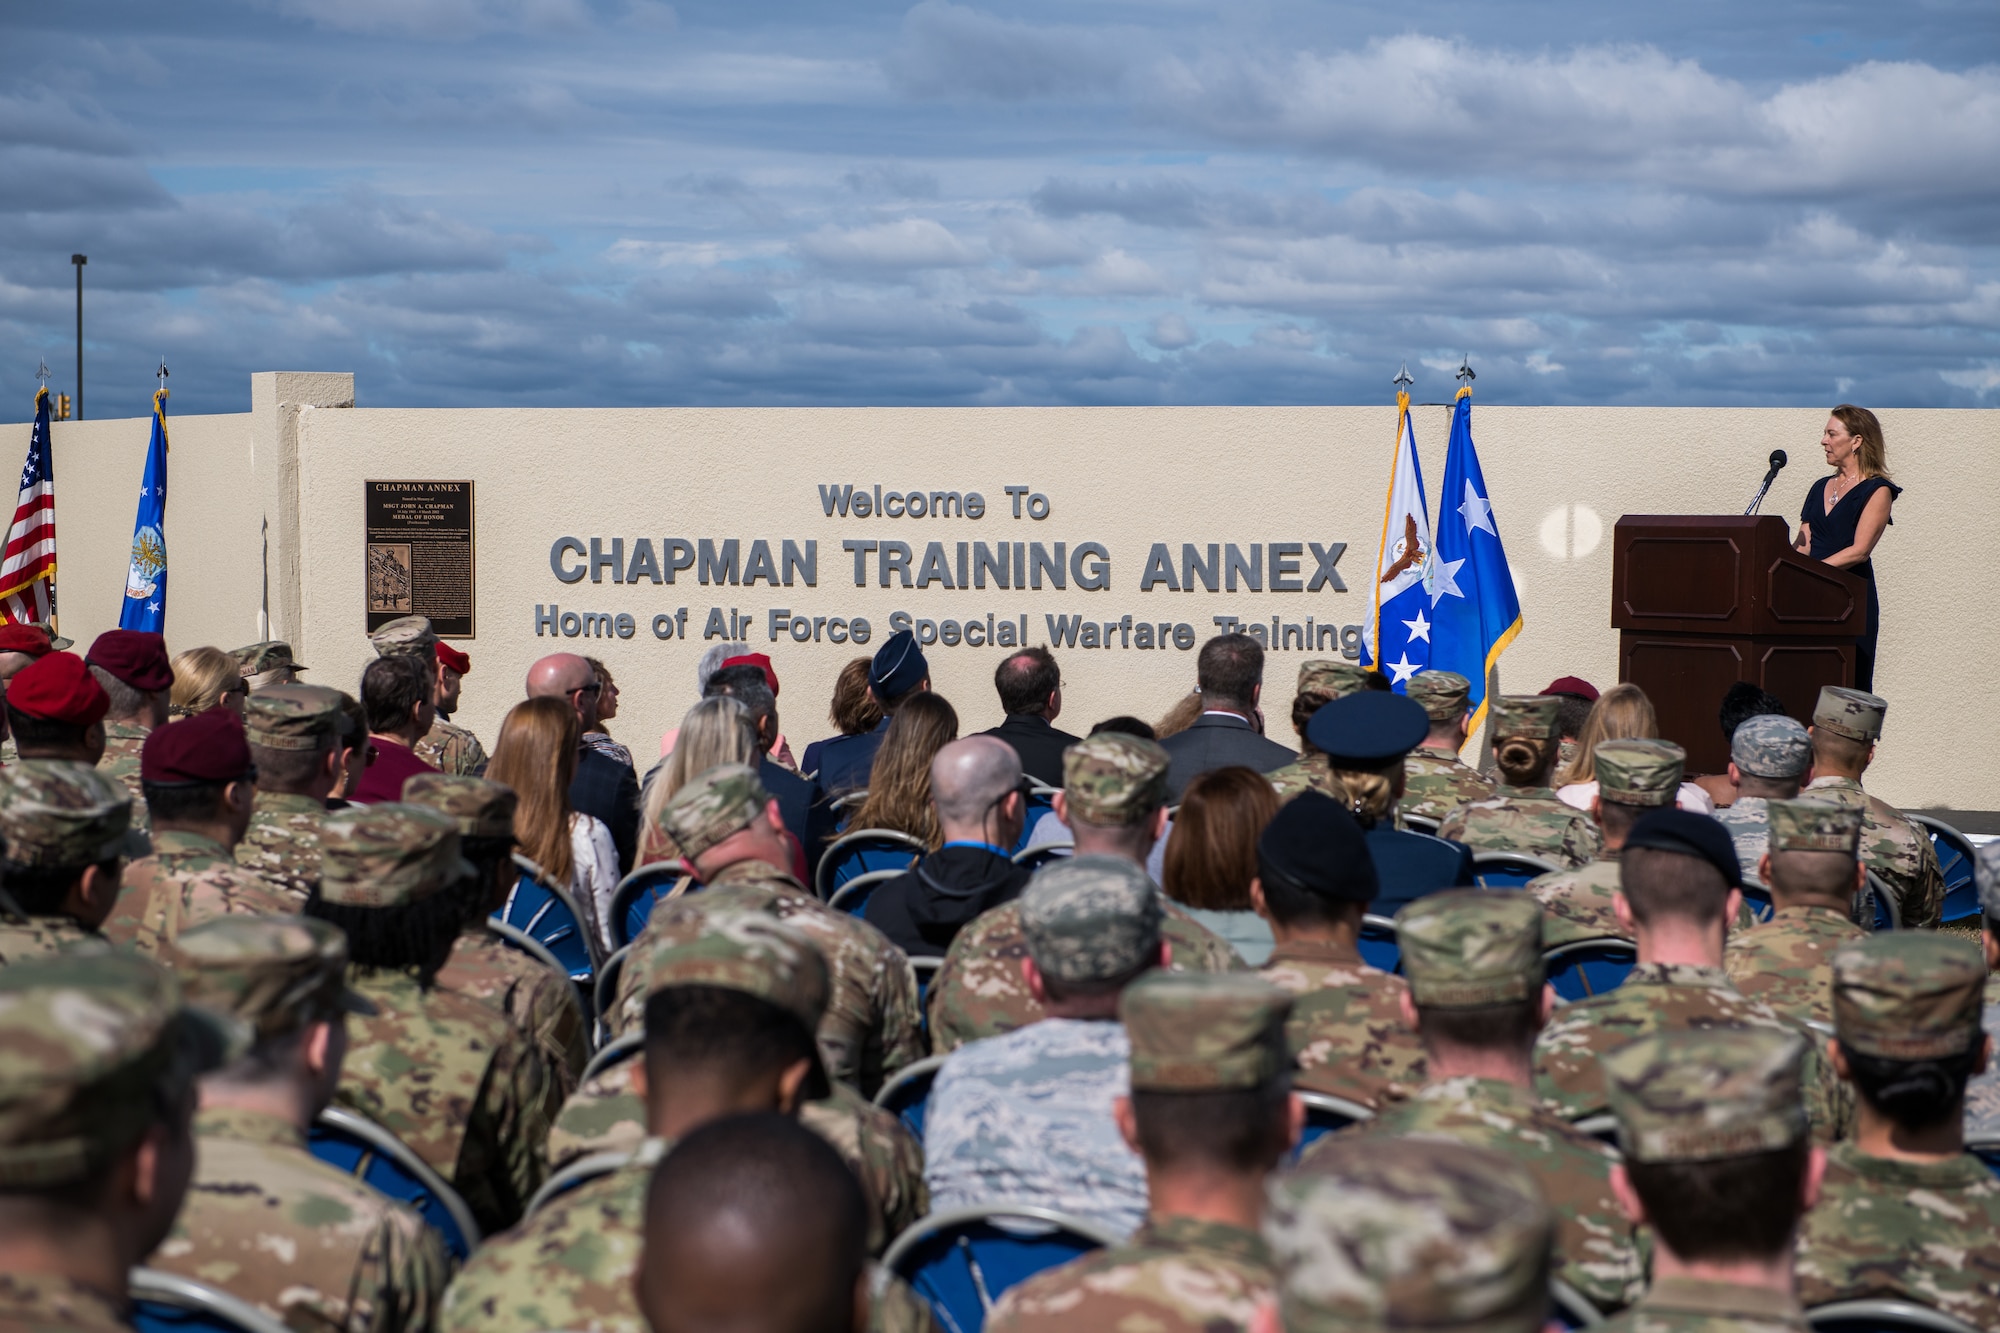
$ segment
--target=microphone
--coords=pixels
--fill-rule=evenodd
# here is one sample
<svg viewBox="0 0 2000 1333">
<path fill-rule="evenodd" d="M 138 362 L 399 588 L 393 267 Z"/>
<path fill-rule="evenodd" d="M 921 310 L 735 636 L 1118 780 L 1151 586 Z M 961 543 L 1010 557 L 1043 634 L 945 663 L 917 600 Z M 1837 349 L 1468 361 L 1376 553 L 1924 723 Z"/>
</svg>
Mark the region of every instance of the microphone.
<svg viewBox="0 0 2000 1333">
<path fill-rule="evenodd" d="M 1768 457 L 1769 467 L 1760 486 L 1744 511 L 1745 516 L 1755 515 L 1771 485 L 1778 474 L 1788 464 L 1788 457 L 1783 449 L 1774 449 Z"/>
</svg>

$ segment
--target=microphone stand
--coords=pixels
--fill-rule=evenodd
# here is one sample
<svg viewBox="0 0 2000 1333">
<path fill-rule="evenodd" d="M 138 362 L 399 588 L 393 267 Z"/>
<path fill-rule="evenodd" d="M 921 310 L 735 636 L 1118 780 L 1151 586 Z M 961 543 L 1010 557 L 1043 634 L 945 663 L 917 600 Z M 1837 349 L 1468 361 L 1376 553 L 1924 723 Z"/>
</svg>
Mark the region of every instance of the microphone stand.
<svg viewBox="0 0 2000 1333">
<path fill-rule="evenodd" d="M 1762 483 L 1742 513 L 1746 516 L 1756 515 L 1769 489 L 1780 469 L 1773 466 L 1767 473 Z"/>
</svg>

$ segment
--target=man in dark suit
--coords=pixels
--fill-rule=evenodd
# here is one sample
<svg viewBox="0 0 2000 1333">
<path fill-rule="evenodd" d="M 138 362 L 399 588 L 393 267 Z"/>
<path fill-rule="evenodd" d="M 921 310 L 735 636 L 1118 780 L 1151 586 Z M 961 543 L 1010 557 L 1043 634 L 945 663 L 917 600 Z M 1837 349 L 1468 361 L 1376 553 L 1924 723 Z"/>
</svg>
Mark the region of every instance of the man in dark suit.
<svg viewBox="0 0 2000 1333">
<path fill-rule="evenodd" d="M 636 851 L 640 808 L 639 784 L 631 766 L 581 744 L 569 793 L 572 809 L 598 818 L 608 827 L 618 854 L 621 874 L 630 872 Z M 558 652 L 532 664 L 526 680 L 526 696 L 564 698 L 576 712 L 583 731 L 595 726 L 602 683 L 585 657 Z"/>
<path fill-rule="evenodd" d="M 873 761 L 897 708 L 911 695 L 930 688 L 928 664 L 911 631 L 903 629 L 891 635 L 873 657 L 869 673 L 869 689 L 884 713 L 882 721 L 870 732 L 830 739 L 820 744 L 817 782 L 829 797 L 868 788 Z"/>
<path fill-rule="evenodd" d="M 704 697 L 723 695 L 737 699 L 750 714 L 756 728 L 759 753 L 758 774 L 767 792 L 778 802 L 785 829 L 799 841 L 811 872 L 833 828 L 817 782 L 803 778 L 768 757 L 781 732 L 776 699 L 762 666 L 748 663 L 720 668 L 709 678 Z"/>
<path fill-rule="evenodd" d="M 1011 654 L 995 670 L 995 684 L 1006 717 L 1002 725 L 985 733 L 1003 740 L 1014 749 L 1027 776 L 1050 787 L 1062 787 L 1062 752 L 1080 738 L 1051 726 L 1062 708 L 1061 675 L 1055 659 L 1045 647 L 1030 647 Z"/>
<path fill-rule="evenodd" d="M 1235 633 L 1213 637 L 1203 645 L 1198 658 L 1198 685 L 1204 711 L 1189 728 L 1160 741 L 1171 757 L 1168 779 L 1169 802 L 1178 802 L 1187 784 L 1200 774 L 1228 766 L 1242 766 L 1267 773 L 1294 760 L 1295 752 L 1262 736 L 1253 723 L 1261 695 L 1264 649 L 1249 635 Z"/>
</svg>

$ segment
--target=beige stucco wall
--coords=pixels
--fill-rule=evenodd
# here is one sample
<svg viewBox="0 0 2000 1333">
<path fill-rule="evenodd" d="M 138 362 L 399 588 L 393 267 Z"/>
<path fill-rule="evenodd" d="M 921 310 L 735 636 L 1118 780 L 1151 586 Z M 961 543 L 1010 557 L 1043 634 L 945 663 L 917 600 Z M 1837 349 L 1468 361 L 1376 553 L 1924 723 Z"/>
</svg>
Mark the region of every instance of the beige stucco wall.
<svg viewBox="0 0 2000 1333">
<path fill-rule="evenodd" d="M 261 585 L 261 523 L 297 494 L 297 611 L 286 610 L 285 552 L 273 537 L 273 626 L 289 630 L 314 679 L 351 689 L 363 662 L 362 515 L 364 479 L 474 480 L 477 487 L 478 631 L 461 719 L 490 740 L 534 656 L 566 647 L 603 657 L 624 689 L 614 732 L 644 761 L 691 701 L 702 624 L 712 606 L 752 616 L 750 642 L 774 655 L 784 686 L 780 704 L 795 745 L 822 735 L 830 681 L 854 647 L 769 641 L 767 611 L 869 618 L 879 645 L 893 610 L 935 620 L 1029 615 L 1029 641 L 1046 639 L 1045 613 L 1184 622 L 1205 639 L 1216 616 L 1362 622 L 1394 429 L 1394 407 L 1276 408 L 377 410 L 283 404 L 346 401 L 332 381 L 263 377 L 255 413 L 176 424 L 171 528 L 174 645 L 210 639 L 229 647 L 255 637 Z M 1500 664 L 1504 688 L 1534 690 L 1561 673 L 1613 680 L 1616 636 L 1609 626 L 1610 526 L 1621 512 L 1739 512 L 1774 446 L 1793 456 L 1765 510 L 1795 516 L 1817 465 L 1823 410 L 1480 407 L 1474 430 L 1523 601 L 1527 628 Z M 2000 482 L 2000 412 L 1911 410 L 1883 412 L 1896 479 L 1909 488 L 1877 561 L 1886 619 L 1877 688 L 1892 700 L 1888 732 L 1869 785 L 1903 806 L 2000 809 L 2000 720 L 1955 683 L 2000 656 L 2000 630 L 1961 570 L 1980 570 Z M 57 427 L 66 630 L 81 637 L 112 622 L 144 439 L 144 420 Z M 1099 541 L 1111 551 L 1111 587 L 1103 592 L 897 589 L 857 588 L 842 538 L 930 541 Z M 675 585 L 558 582 L 548 560 L 560 536 L 636 539 L 705 538 L 820 543 L 818 588 L 704 587 L 686 570 Z M 1154 541 L 1179 544 L 1344 541 L 1346 592 L 1140 593 L 1139 575 Z M 1114 711 L 1156 717 L 1193 683 L 1193 652 L 1064 649 L 1065 724 L 1079 730 Z M 825 518 L 819 483 L 984 493 L 984 519 Z M 1000 649 L 932 647 L 933 678 L 971 731 L 999 720 L 990 677 Z M 534 608 L 553 603 L 565 610 L 632 614 L 637 630 L 630 640 L 537 638 Z M 1416 408 L 1416 435 L 1436 505 L 1449 409 Z M 1298 650 L 1272 654 L 1273 732 L 1282 732 Z M 1013 519 L 1006 485 L 1026 485 L 1050 498 L 1047 520 Z M 651 617 L 687 606 L 688 638 L 654 639 Z M 275 473 L 296 447 L 296 488 Z"/>
</svg>

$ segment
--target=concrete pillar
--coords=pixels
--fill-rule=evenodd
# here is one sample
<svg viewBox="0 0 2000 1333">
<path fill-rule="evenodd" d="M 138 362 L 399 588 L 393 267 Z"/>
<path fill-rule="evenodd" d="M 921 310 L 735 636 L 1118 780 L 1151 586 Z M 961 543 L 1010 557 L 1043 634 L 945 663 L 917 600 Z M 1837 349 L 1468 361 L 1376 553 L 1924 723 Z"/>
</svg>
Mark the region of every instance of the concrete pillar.
<svg viewBox="0 0 2000 1333">
<path fill-rule="evenodd" d="M 352 408 L 355 402 L 353 373 L 303 372 L 261 372 L 252 374 L 252 430 L 253 486 L 263 514 L 261 637 L 289 641 L 302 659 L 311 662 L 301 615 L 298 426 L 300 411 L 312 408 Z"/>
</svg>

